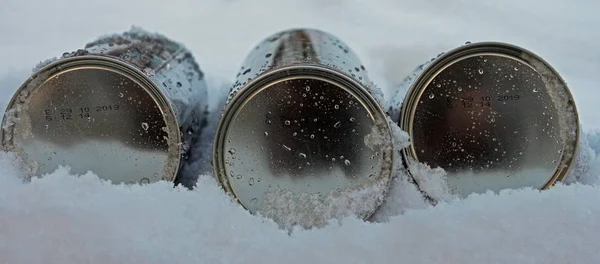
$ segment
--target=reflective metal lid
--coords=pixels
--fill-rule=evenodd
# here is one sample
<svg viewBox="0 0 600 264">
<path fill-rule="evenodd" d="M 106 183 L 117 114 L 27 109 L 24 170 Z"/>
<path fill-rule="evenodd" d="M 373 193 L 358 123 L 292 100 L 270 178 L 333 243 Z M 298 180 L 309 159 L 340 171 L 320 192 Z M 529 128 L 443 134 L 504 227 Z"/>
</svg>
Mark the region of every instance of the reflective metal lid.
<svg viewBox="0 0 600 264">
<path fill-rule="evenodd" d="M 225 189 L 236 197 L 242 205 L 250 211 L 277 218 L 296 213 L 302 214 L 301 218 L 309 214 L 320 214 L 314 210 L 330 196 L 342 196 L 346 192 L 372 186 L 383 181 L 383 187 L 374 191 L 383 196 L 390 180 L 393 163 L 390 131 L 382 111 L 368 93 L 357 84 L 328 70 L 305 66 L 297 68 L 298 72 L 293 69 L 284 69 L 257 80 L 241 90 L 228 105 L 217 131 L 215 147 L 215 171 Z M 367 217 L 373 213 L 381 201 L 365 203 L 363 207 L 348 210 L 363 217 Z M 282 206 L 287 208 L 302 207 L 302 212 L 273 207 Z M 346 209 L 346 201 L 338 205 Z"/>
<path fill-rule="evenodd" d="M 523 187 L 546 188 L 565 177 L 576 151 L 579 129 L 576 107 L 565 83 L 550 66 L 532 53 L 517 47 L 500 43 L 478 43 L 461 47 L 442 56 L 435 61 L 421 74 L 412 87 L 402 109 L 401 127 L 411 135 L 411 146 L 403 151 L 407 162 L 419 161 L 434 167 L 442 167 L 448 172 L 447 181 L 451 190 L 460 196 L 465 196 L 473 192 L 498 191 L 502 189 Z"/>
<path fill-rule="evenodd" d="M 103 57 L 89 56 L 82 56 L 59 61 L 46 67 L 34 75 L 19 89 L 9 105 L 3 123 L 3 149 L 11 151 L 15 151 L 22 155 L 33 170 L 31 175 L 41 175 L 52 172 L 60 165 L 71 167 L 71 172 L 81 174 L 91 170 L 101 178 L 110 180 L 114 183 L 147 183 L 163 179 L 172 180 L 175 176 L 179 165 L 178 126 L 166 101 L 155 86 L 139 71 L 119 61 Z"/>
</svg>

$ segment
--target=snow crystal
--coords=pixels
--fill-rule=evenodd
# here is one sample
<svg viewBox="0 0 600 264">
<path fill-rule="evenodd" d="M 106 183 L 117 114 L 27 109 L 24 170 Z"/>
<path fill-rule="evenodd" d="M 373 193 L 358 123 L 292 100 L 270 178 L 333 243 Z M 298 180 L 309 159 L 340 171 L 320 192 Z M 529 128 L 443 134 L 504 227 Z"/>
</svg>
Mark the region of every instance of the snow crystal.
<svg viewBox="0 0 600 264">
<path fill-rule="evenodd" d="M 590 148 L 598 155 L 600 155 L 600 131 L 593 131 L 595 132 L 586 133 L 586 134 Z"/>
<path fill-rule="evenodd" d="M 304 228 L 321 227 L 328 223 L 329 221 L 355 215 L 365 218 L 371 215 L 374 209 L 378 207 L 382 202 L 389 187 L 390 178 L 385 177 L 380 178 L 365 182 L 357 187 L 340 190 L 332 190 L 326 195 L 302 193 L 295 193 L 291 191 L 279 189 L 272 191 L 267 191 L 264 195 L 262 205 L 259 211 L 261 215 L 271 218 L 282 227 L 288 229 L 298 226 Z"/>
<path fill-rule="evenodd" d="M 408 147 L 410 143 L 409 135 L 388 117 L 388 122 L 394 136 L 395 154 L 396 161 L 393 180 L 389 191 L 383 203 L 372 217 L 371 220 L 378 222 L 387 221 L 391 216 L 395 216 L 401 214 L 408 209 L 420 209 L 429 206 L 434 202 L 441 201 L 449 201 L 456 198 L 451 195 L 445 178 L 446 174 L 444 170 L 440 168 L 432 169 L 427 165 L 413 161 L 411 165 L 407 168 L 402 161 L 402 149 Z"/>
<path fill-rule="evenodd" d="M 58 60 L 58 58 L 57 57 L 53 57 L 40 62 L 33 67 L 32 72 L 32 73 L 36 73 L 37 72 L 46 66 Z"/>
<path fill-rule="evenodd" d="M 598 180 L 598 175 L 593 175 L 591 168 L 592 164 L 596 157 L 596 153 L 590 146 L 589 140 L 585 133 L 581 135 L 583 136 L 580 137 L 578 149 L 575 159 L 570 169 L 569 173 L 563 182 L 569 184 L 576 182 L 587 184 L 595 184 Z"/>
<path fill-rule="evenodd" d="M 576 147 L 575 136 L 578 132 L 579 126 L 577 118 L 577 113 L 568 90 L 564 83 L 545 62 L 542 61 L 538 58 L 525 53 L 524 52 L 521 56 L 533 66 L 540 75 L 554 104 L 559 115 L 559 120 L 560 136 L 561 140 L 564 145 L 563 155 L 560 166 L 567 166 L 570 161 L 575 158 L 573 155 Z"/>
</svg>

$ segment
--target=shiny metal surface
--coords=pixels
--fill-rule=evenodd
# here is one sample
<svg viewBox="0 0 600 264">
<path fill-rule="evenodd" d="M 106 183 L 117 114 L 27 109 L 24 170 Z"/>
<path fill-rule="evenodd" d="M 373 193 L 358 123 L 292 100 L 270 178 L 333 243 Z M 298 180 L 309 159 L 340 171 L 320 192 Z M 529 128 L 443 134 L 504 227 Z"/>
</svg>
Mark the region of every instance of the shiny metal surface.
<svg viewBox="0 0 600 264">
<path fill-rule="evenodd" d="M 35 161 L 38 165 L 37 174 L 44 174 L 54 172 L 57 163 L 71 166 L 73 173 L 85 173 L 88 169 L 101 174 L 115 183 L 151 182 L 160 180 L 164 173 L 174 174 L 174 171 L 164 171 L 165 168 L 176 169 L 173 164 L 169 164 L 169 147 L 166 121 L 156 101 L 137 80 L 126 74 L 115 71 L 108 67 L 97 67 L 83 66 L 60 72 L 51 76 L 36 89 L 32 91 L 27 101 L 22 104 L 21 120 L 15 124 L 12 144 L 26 153 L 29 161 Z M 177 125 L 172 118 L 170 126 Z"/>
<path fill-rule="evenodd" d="M 434 167 L 442 167 L 448 172 L 447 181 L 452 191 L 460 196 L 481 192 L 523 187 L 546 188 L 564 177 L 576 152 L 578 133 L 577 115 L 572 98 L 559 76 L 538 58 L 514 46 L 484 43 L 468 45 L 440 57 L 421 74 L 411 89 L 402 109 L 401 127 L 411 135 L 411 146 L 403 151 L 407 162 L 419 161 Z"/>
<path fill-rule="evenodd" d="M 231 92 L 229 101 L 218 127 L 215 143 L 214 156 L 215 173 L 223 187 L 252 213 L 261 212 L 280 221 L 291 214 L 298 219 L 314 219 L 300 224 L 306 226 L 317 225 L 321 215 L 312 218 L 305 215 L 319 211 L 314 209 L 320 206 L 317 198 L 306 204 L 297 205 L 302 199 L 286 201 L 290 208 L 304 208 L 299 211 L 278 208 L 279 216 L 263 212 L 267 208 L 271 209 L 267 195 L 284 191 L 298 197 L 324 197 L 361 189 L 383 181 L 383 187 L 375 191 L 382 194 L 387 191 L 393 165 L 393 149 L 390 131 L 383 112 L 366 87 L 366 72 L 357 59 L 342 42 L 323 32 L 312 30 L 291 30 L 278 33 L 261 42 L 248 57 Z M 358 209 L 352 207 L 344 210 L 364 218 L 370 216 L 380 204 L 380 200 Z M 339 204 L 344 208 L 351 204 Z M 350 69 L 342 71 L 342 67 Z"/>
<path fill-rule="evenodd" d="M 159 35 L 133 29 L 126 33 L 102 38 L 87 45 L 86 49 L 64 54 L 62 58 L 42 67 L 28 79 L 17 92 L 9 105 L 3 121 L 2 146 L 4 150 L 17 152 L 24 158 L 30 169 L 28 176 L 41 175 L 52 172 L 59 166 L 70 166 L 72 173 L 82 174 L 90 170 L 102 178 L 117 183 L 148 183 L 160 180 L 174 181 L 179 170 L 186 162 L 188 146 L 199 136 L 204 114 L 201 109 L 206 106 L 206 90 L 198 67 L 188 51 L 179 45 Z"/>
</svg>

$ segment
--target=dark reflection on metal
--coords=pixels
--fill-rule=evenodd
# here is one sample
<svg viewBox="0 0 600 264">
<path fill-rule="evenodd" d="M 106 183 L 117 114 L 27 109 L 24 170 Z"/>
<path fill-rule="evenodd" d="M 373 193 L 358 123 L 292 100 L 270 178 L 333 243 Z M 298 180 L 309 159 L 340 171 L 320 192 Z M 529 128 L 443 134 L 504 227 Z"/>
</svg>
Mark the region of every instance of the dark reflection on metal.
<svg viewBox="0 0 600 264">
<path fill-rule="evenodd" d="M 32 132 L 37 140 L 48 141 L 61 147 L 70 147 L 90 140 L 122 142 L 125 146 L 142 150 L 146 149 L 166 152 L 168 150 L 166 125 L 161 112 L 153 98 L 134 80 L 107 68 L 91 67 L 83 67 L 61 73 L 50 78 L 31 94 L 29 99 L 27 111 L 31 119 Z"/>
<path fill-rule="evenodd" d="M 375 153 L 365 147 L 364 138 L 370 131 L 374 124 L 370 115 L 355 98 L 341 87 L 326 81 L 310 78 L 295 78 L 273 84 L 265 88 L 248 100 L 232 123 L 229 136 L 231 140 L 240 139 L 227 145 L 235 149 L 237 158 L 243 160 L 251 160 L 256 153 L 267 153 L 265 159 L 253 166 L 269 168 L 268 174 L 278 177 L 289 175 L 295 178 L 312 177 L 323 177 L 331 173 L 334 166 L 343 172 L 342 176 L 349 178 L 360 176 L 356 174 L 366 171 L 361 166 L 371 167 L 376 165 L 376 161 L 367 158 Z M 264 151 L 250 150 L 246 147 L 249 143 L 264 147 Z"/>
<path fill-rule="evenodd" d="M 519 170 L 528 163 L 537 164 L 546 164 L 552 171 L 556 166 L 556 161 L 560 156 L 557 144 L 558 136 L 558 114 L 553 107 L 547 108 L 552 104 L 550 96 L 545 92 L 540 92 L 545 86 L 539 75 L 532 69 L 517 61 L 498 56 L 474 56 L 454 63 L 432 79 L 423 92 L 414 117 L 414 147 L 420 160 L 434 166 L 442 167 L 451 172 L 470 170 L 480 171 L 498 169 L 513 171 Z"/>
<path fill-rule="evenodd" d="M 448 172 L 447 183 L 454 193 L 464 196 L 474 192 L 497 191 L 508 188 L 530 187 L 543 189 L 562 179 L 566 174 L 576 152 L 578 136 L 577 112 L 568 89 L 557 73 L 538 57 L 517 47 L 499 43 L 478 43 L 462 47 L 441 56 L 430 63 L 416 78 L 402 106 L 400 125 L 411 137 L 411 146 L 403 151 L 406 162 L 422 162 L 434 167 L 441 167 Z M 401 112 L 392 108 L 390 112 Z"/>
<path fill-rule="evenodd" d="M 308 29 L 299 29 L 280 32 L 259 43 L 246 59 L 238 74 L 217 132 L 214 151 L 215 173 L 226 191 L 234 195 L 243 206 L 252 212 L 274 205 L 264 204 L 266 193 L 275 193 L 279 190 L 289 191 L 295 196 L 325 196 L 376 185 L 379 179 L 381 186 L 375 195 L 386 192 L 393 163 L 391 134 L 383 112 L 374 99 L 365 68 L 345 44 L 338 39 L 324 32 Z M 358 214 L 365 218 L 372 214 L 381 201 L 376 201 L 357 209 L 349 208 L 341 211 Z M 307 214 L 315 209 L 318 205 L 302 204 L 311 208 L 304 212 L 294 212 L 308 219 Z M 305 223 L 309 226 L 318 222 Z"/>
</svg>

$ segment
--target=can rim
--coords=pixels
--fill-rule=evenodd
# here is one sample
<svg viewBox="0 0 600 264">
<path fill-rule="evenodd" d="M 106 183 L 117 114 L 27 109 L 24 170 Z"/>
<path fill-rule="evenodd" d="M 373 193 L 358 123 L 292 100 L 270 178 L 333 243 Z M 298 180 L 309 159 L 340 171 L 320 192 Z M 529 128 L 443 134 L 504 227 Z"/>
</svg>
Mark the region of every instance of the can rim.
<svg viewBox="0 0 600 264">
<path fill-rule="evenodd" d="M 150 77 L 135 67 L 127 63 L 112 57 L 96 55 L 83 55 L 66 58 L 63 58 L 53 62 L 32 73 L 14 93 L 6 108 L 2 118 L 2 127 L 0 130 L 0 146 L 3 151 L 10 151 L 10 147 L 14 146 L 12 139 L 6 140 L 7 134 L 12 134 L 13 128 L 5 128 L 5 123 L 7 119 L 6 113 L 13 108 L 17 101 L 25 101 L 30 94 L 30 91 L 36 89 L 51 76 L 76 67 L 85 66 L 97 66 L 106 67 L 137 82 L 141 88 L 150 95 L 161 112 L 167 128 L 168 138 L 168 156 L 164 171 L 163 180 L 174 181 L 177 175 L 181 162 L 181 156 L 182 146 L 176 142 L 181 142 L 181 134 L 179 131 L 179 125 L 174 112 L 173 107 L 159 87 L 152 81 Z"/>
<path fill-rule="evenodd" d="M 573 119 L 574 128 L 565 127 L 561 127 L 560 130 L 566 137 L 563 141 L 563 150 L 567 148 L 571 145 L 572 153 L 566 153 L 563 151 L 559 164 L 552 175 L 548 180 L 540 189 L 545 190 L 564 180 L 570 171 L 573 162 L 579 150 L 580 130 L 579 117 L 573 96 L 564 80 L 554 68 L 546 61 L 534 53 L 524 48 L 511 44 L 500 42 L 479 42 L 465 45 L 458 47 L 443 54 L 426 66 L 416 79 L 409 89 L 402 104 L 399 123 L 400 127 L 410 135 L 410 146 L 401 150 L 404 164 L 408 165 L 419 161 L 413 143 L 413 122 L 418 100 L 426 87 L 426 83 L 451 64 L 467 56 L 476 56 L 477 54 L 488 55 L 493 54 L 507 57 L 518 61 L 530 67 L 541 75 L 540 68 L 550 74 L 550 78 L 557 80 L 561 87 L 562 93 L 568 98 L 567 108 L 572 107 L 572 114 L 567 115 L 566 119 Z M 415 183 L 420 190 L 420 186 L 415 178 Z M 544 84 L 548 86 L 548 80 L 544 80 Z"/>
<path fill-rule="evenodd" d="M 327 78 L 331 79 L 336 82 L 341 82 L 349 84 L 347 88 L 356 94 L 365 103 L 367 108 L 373 112 L 374 116 L 379 115 L 385 119 L 381 121 L 385 126 L 390 135 L 389 150 L 390 154 L 389 171 L 388 175 L 383 176 L 388 179 L 385 189 L 385 193 L 389 189 L 393 175 L 393 171 L 397 162 L 395 156 L 395 146 L 393 142 L 393 135 L 391 131 L 390 124 L 385 120 L 386 114 L 374 98 L 363 85 L 351 78 L 340 72 L 318 64 L 305 64 L 301 65 L 292 65 L 274 69 L 254 79 L 239 89 L 237 93 L 232 97 L 223 110 L 217 128 L 213 145 L 213 168 L 214 176 L 224 191 L 246 210 L 247 209 L 235 194 L 225 171 L 225 160 L 224 156 L 226 151 L 224 148 L 227 132 L 232 119 L 238 111 L 237 110 L 245 101 L 250 96 L 258 90 L 273 82 L 278 80 L 282 77 L 294 77 L 305 76 Z M 369 214 L 362 218 L 368 220 L 377 210 L 381 204 L 380 202 Z"/>
</svg>

